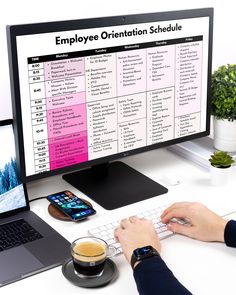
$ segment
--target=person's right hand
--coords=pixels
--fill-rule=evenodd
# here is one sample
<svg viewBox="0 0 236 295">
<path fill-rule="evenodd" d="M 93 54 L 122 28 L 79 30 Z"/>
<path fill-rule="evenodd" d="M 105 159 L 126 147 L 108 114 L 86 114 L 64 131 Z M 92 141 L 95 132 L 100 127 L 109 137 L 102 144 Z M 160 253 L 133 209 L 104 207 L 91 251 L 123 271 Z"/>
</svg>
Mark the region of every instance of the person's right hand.
<svg viewBox="0 0 236 295">
<path fill-rule="evenodd" d="M 168 208 L 162 213 L 161 218 L 162 223 L 167 224 L 168 230 L 181 234 L 203 241 L 217 241 L 224 242 L 224 233 L 225 227 L 228 221 L 219 216 L 200 203 L 192 202 L 178 202 L 180 203 L 175 203 Z M 188 224 L 184 225 L 179 224 L 170 220 L 173 218 L 179 218 L 188 221 Z"/>
</svg>

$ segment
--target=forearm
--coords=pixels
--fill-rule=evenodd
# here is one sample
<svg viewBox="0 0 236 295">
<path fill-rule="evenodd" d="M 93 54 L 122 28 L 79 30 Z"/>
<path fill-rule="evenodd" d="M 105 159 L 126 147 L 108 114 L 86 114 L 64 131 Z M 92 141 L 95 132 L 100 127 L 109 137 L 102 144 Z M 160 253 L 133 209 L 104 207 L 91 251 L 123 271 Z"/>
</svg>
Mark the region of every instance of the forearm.
<svg viewBox="0 0 236 295">
<path fill-rule="evenodd" d="M 157 256 L 144 260 L 135 267 L 134 272 L 134 276 L 138 290 L 140 295 L 174 294 L 175 295 L 190 295 L 191 293 L 178 281 L 162 259 L 158 256 Z"/>
<path fill-rule="evenodd" d="M 228 221 L 228 222 L 225 227 L 224 234 L 224 239 L 227 246 L 232 247 L 236 247 L 236 221 L 232 220 Z"/>
</svg>

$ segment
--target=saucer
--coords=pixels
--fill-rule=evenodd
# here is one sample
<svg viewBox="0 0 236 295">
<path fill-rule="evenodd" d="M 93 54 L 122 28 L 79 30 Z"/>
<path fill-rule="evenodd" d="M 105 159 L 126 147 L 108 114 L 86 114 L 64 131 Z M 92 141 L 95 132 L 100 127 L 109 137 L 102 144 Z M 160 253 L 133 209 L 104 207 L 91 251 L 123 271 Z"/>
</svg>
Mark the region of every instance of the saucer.
<svg viewBox="0 0 236 295">
<path fill-rule="evenodd" d="M 118 275 L 118 270 L 114 262 L 110 259 L 106 259 L 106 260 L 103 273 L 101 276 L 93 278 L 81 278 L 75 273 L 72 259 L 70 259 L 63 264 L 62 268 L 62 272 L 65 277 L 71 282 L 77 286 L 87 288 L 92 288 L 99 287 L 107 285 L 111 281 L 116 279 Z"/>
</svg>

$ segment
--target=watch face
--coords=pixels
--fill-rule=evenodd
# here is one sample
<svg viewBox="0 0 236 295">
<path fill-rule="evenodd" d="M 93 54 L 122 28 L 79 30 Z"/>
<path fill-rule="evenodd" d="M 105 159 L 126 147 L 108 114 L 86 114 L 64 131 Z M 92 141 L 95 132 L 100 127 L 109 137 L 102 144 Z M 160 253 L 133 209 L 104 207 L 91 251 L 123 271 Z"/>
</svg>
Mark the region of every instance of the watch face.
<svg viewBox="0 0 236 295">
<path fill-rule="evenodd" d="M 140 258 L 144 256 L 148 256 L 149 254 L 153 253 L 153 248 L 150 246 L 144 246 L 146 247 L 139 248 L 135 250 L 134 251 L 134 255 L 137 257 L 135 258 Z"/>
</svg>

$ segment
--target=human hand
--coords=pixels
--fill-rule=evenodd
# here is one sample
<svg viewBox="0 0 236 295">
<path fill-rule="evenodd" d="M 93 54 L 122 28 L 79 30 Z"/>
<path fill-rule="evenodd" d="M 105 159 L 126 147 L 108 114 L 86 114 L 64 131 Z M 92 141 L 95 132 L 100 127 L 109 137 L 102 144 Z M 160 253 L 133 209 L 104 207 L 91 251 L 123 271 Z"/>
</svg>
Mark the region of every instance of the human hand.
<svg viewBox="0 0 236 295">
<path fill-rule="evenodd" d="M 114 234 L 117 240 L 121 245 L 124 254 L 128 262 L 130 263 L 132 254 L 135 249 L 150 245 L 158 251 L 159 255 L 161 250 L 161 245 L 157 235 L 152 221 L 145 219 L 132 216 L 132 217 L 122 220 L 119 227 L 115 230 Z"/>
<path fill-rule="evenodd" d="M 203 241 L 217 241 L 224 242 L 224 230 L 226 225 L 228 221 L 219 216 L 200 203 L 192 202 L 179 202 L 172 205 L 163 212 L 161 216 L 161 221 L 166 224 L 167 224 L 168 230 L 191 237 L 192 238 Z M 177 218 L 184 219 L 188 222 L 185 226 L 171 221 L 173 217 Z"/>
</svg>

